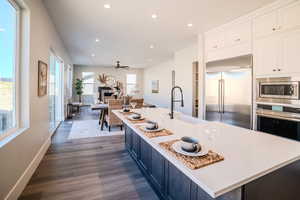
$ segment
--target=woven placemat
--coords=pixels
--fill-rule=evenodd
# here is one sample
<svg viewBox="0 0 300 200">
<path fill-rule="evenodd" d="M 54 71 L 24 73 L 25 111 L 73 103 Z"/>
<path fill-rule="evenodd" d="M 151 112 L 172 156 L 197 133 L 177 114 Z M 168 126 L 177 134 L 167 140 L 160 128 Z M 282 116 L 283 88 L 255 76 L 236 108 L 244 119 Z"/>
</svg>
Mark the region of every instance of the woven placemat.
<svg viewBox="0 0 300 200">
<path fill-rule="evenodd" d="M 131 123 L 136 124 L 140 123 L 144 123 L 148 120 L 145 119 L 137 120 L 132 120 L 131 118 L 127 117 L 125 118 L 128 119 Z"/>
<path fill-rule="evenodd" d="M 183 162 L 187 167 L 194 170 L 194 169 L 198 169 L 217 162 L 224 160 L 224 157 L 214 152 L 210 151 L 209 151 L 207 155 L 204 156 L 194 157 L 183 155 L 174 151 L 172 147 L 172 145 L 176 142 L 181 141 L 177 139 L 178 140 L 174 140 L 166 142 L 159 143 L 159 144 L 161 147 L 169 152 L 179 160 Z"/>
<path fill-rule="evenodd" d="M 130 115 L 135 113 L 130 111 L 131 112 L 127 112 L 119 111 L 119 113 L 125 115 Z"/>
<path fill-rule="evenodd" d="M 144 131 L 141 127 L 143 126 L 141 125 L 136 125 L 136 127 L 140 129 L 143 133 L 145 135 L 149 138 L 153 138 L 157 137 L 166 136 L 172 135 L 174 134 L 170 131 L 166 129 L 160 130 L 162 131 L 152 132 L 148 132 Z"/>
</svg>

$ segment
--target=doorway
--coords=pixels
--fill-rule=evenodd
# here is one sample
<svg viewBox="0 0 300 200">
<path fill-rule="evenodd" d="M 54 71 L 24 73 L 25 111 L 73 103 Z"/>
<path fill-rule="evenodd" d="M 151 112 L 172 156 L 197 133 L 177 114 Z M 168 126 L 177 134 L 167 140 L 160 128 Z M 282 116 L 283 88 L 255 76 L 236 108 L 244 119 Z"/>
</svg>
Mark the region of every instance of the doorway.
<svg viewBox="0 0 300 200">
<path fill-rule="evenodd" d="M 60 122 L 64 120 L 64 68 L 64 64 L 63 60 L 58 57 L 52 52 L 51 51 L 50 55 L 49 84 L 49 116 L 50 132 L 53 133 L 60 123 Z"/>
</svg>

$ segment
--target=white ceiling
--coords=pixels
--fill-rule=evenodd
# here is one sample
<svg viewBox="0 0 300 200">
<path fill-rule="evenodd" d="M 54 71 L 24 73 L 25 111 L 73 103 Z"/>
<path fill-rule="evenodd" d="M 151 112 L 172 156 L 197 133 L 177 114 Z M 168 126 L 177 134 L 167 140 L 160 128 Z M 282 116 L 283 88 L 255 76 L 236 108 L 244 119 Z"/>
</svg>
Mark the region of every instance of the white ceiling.
<svg viewBox="0 0 300 200">
<path fill-rule="evenodd" d="M 45 4 L 64 43 L 69 53 L 74 64 L 110 66 L 120 59 L 122 64 L 134 67 L 145 67 L 162 61 L 172 57 L 173 52 L 181 49 L 197 41 L 197 34 L 204 31 L 230 21 L 236 18 L 274 1 L 275 0 L 44 0 Z M 108 9 L 104 8 L 104 4 L 110 4 L 112 8 Z M 157 14 L 157 19 L 152 19 L 151 14 Z M 187 27 L 187 23 L 194 23 L 192 28 Z M 101 42 L 95 43 L 96 38 L 99 38 Z M 155 45 L 152 50 L 149 45 Z M 95 57 L 90 56 L 95 53 Z"/>
</svg>

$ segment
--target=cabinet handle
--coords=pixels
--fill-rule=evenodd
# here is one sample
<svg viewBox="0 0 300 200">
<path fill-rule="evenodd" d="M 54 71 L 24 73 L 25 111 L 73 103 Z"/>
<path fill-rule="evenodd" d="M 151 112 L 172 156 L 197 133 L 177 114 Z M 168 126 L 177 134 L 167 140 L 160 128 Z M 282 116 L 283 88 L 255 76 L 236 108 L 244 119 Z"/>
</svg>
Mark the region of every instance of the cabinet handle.
<svg viewBox="0 0 300 200">
<path fill-rule="evenodd" d="M 212 47 L 214 48 L 218 48 L 218 46 L 216 45 L 214 46 Z"/>
<path fill-rule="evenodd" d="M 241 39 L 239 38 L 234 41 L 238 42 L 242 40 Z"/>
<path fill-rule="evenodd" d="M 281 71 L 280 67 L 279 69 L 278 67 L 277 71 Z"/>
<path fill-rule="evenodd" d="M 271 29 L 274 31 L 276 31 L 276 28 Z"/>
<path fill-rule="evenodd" d="M 274 69 L 273 68 L 273 72 L 276 72 L 278 70 Z"/>
</svg>

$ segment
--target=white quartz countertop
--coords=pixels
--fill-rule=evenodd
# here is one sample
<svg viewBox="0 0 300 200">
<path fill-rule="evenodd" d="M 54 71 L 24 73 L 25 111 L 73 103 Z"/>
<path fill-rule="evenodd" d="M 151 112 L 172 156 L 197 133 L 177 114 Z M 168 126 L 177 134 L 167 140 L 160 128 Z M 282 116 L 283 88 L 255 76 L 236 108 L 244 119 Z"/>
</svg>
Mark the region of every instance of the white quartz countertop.
<svg viewBox="0 0 300 200">
<path fill-rule="evenodd" d="M 115 110 L 114 113 L 154 148 L 158 151 L 167 159 L 204 190 L 214 198 L 238 188 L 243 185 L 280 168 L 300 159 L 300 142 L 295 141 L 272 135 L 250 130 L 232 126 L 216 122 L 210 122 L 199 120 L 197 121 L 193 120 L 189 121 L 187 117 L 179 113 L 175 113 L 175 119 L 171 120 L 168 115 L 169 110 L 161 108 L 142 108 L 134 111 L 142 114 L 146 119 L 156 121 L 161 126 L 173 132 L 175 135 L 154 138 L 150 139 L 147 137 L 121 114 Z M 191 136 L 199 139 L 201 145 L 205 145 L 215 152 L 224 156 L 225 160 L 196 170 L 192 170 L 186 167 L 183 163 L 167 152 L 158 145 L 161 142 L 180 138 L 183 136 Z"/>
</svg>

